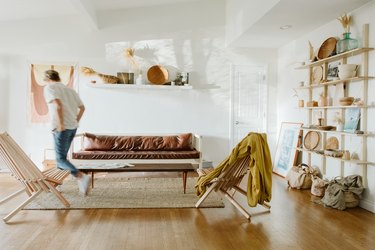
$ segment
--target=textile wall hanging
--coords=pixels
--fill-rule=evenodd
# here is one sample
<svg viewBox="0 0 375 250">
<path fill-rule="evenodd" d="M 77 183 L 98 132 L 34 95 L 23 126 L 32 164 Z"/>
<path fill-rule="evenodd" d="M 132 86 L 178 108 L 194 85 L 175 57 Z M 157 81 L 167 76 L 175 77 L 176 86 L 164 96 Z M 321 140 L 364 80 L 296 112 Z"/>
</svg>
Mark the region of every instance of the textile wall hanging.
<svg viewBox="0 0 375 250">
<path fill-rule="evenodd" d="M 43 81 L 45 71 L 51 69 L 58 71 L 61 79 L 61 82 L 67 85 L 68 87 L 73 88 L 75 87 L 76 66 L 70 65 L 52 65 L 34 64 L 30 64 L 30 82 L 29 87 L 30 105 L 30 117 L 31 123 L 45 123 L 49 122 L 48 107 L 45 101 L 44 96 L 44 88 L 46 83 Z"/>
</svg>

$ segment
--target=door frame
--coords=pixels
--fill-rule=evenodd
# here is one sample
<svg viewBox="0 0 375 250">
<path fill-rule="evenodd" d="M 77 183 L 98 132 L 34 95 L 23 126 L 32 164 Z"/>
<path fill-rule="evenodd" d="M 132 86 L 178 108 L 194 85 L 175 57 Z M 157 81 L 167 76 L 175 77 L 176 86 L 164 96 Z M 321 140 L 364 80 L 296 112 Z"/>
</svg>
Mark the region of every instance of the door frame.
<svg viewBox="0 0 375 250">
<path fill-rule="evenodd" d="M 234 117 L 234 81 L 235 77 L 234 72 L 235 67 L 241 66 L 263 68 L 264 72 L 263 83 L 265 85 L 266 93 L 266 98 L 264 112 L 265 112 L 263 124 L 264 125 L 265 133 L 267 133 L 268 127 L 268 109 L 269 95 L 268 90 L 269 92 L 268 83 L 268 65 L 266 64 L 235 64 L 231 63 L 230 66 L 230 109 L 229 130 L 229 145 L 230 151 L 236 145 L 234 141 Z"/>
</svg>

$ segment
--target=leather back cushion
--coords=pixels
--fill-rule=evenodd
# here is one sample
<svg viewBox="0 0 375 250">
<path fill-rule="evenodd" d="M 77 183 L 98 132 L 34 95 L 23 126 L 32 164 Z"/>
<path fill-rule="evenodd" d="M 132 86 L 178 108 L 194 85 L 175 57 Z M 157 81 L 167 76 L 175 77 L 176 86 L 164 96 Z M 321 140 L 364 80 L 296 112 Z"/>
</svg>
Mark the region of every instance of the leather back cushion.
<svg viewBox="0 0 375 250">
<path fill-rule="evenodd" d="M 168 136 L 115 136 L 97 135 L 89 133 L 84 133 L 83 138 L 83 150 L 90 151 L 123 151 L 164 150 L 189 150 L 193 149 L 192 142 L 192 133 Z"/>
</svg>

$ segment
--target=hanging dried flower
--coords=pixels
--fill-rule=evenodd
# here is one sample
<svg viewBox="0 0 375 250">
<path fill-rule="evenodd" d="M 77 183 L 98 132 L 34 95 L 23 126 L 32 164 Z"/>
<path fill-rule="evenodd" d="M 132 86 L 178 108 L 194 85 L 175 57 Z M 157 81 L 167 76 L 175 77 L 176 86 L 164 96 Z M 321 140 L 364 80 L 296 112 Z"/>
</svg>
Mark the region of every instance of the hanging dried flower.
<svg viewBox="0 0 375 250">
<path fill-rule="evenodd" d="M 343 14 L 343 15 L 336 19 L 339 20 L 342 25 L 344 29 L 345 33 L 349 33 L 350 31 L 350 27 L 352 20 L 351 16 L 346 13 Z"/>
</svg>

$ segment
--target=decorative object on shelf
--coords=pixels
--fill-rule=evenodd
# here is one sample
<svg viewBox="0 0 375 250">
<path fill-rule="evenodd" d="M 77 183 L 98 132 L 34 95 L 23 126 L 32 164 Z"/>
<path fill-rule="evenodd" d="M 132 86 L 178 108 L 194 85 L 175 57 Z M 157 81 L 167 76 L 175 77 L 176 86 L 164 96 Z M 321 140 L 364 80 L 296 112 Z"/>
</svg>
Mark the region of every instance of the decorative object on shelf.
<svg viewBox="0 0 375 250">
<path fill-rule="evenodd" d="M 304 100 L 298 100 L 298 107 L 304 107 Z"/>
<path fill-rule="evenodd" d="M 189 84 L 189 73 L 187 72 L 180 72 L 181 80 L 182 85 Z"/>
<path fill-rule="evenodd" d="M 360 99 L 362 98 L 355 98 L 352 104 L 356 106 L 360 107 L 364 105 L 364 101 L 362 100 Z"/>
<path fill-rule="evenodd" d="M 306 106 L 309 107 L 318 107 L 318 102 L 316 101 L 308 101 L 307 103 L 306 101 Z"/>
<path fill-rule="evenodd" d="M 336 84 L 335 88 L 334 86 L 334 91 L 333 104 L 334 106 L 338 106 L 340 105 L 339 100 L 340 98 L 344 97 L 344 84 Z"/>
<path fill-rule="evenodd" d="M 120 83 L 129 84 L 134 84 L 134 73 L 122 72 L 117 72 L 117 76 L 120 80 Z"/>
<path fill-rule="evenodd" d="M 341 112 L 335 112 L 335 114 L 333 120 L 336 124 L 336 131 L 343 131 L 343 126 L 344 122 L 343 121 Z"/>
<path fill-rule="evenodd" d="M 324 124 L 324 118 L 318 118 L 318 126 L 322 127 Z"/>
<path fill-rule="evenodd" d="M 305 136 L 303 142 L 304 147 L 308 150 L 312 150 L 316 148 L 319 144 L 320 140 L 320 133 L 315 131 L 309 131 Z"/>
<path fill-rule="evenodd" d="M 338 158 L 343 156 L 343 152 L 342 150 L 326 149 L 325 148 L 324 153 L 325 155 L 333 157 L 338 157 Z"/>
<path fill-rule="evenodd" d="M 150 67 L 147 73 L 147 77 L 148 79 L 151 83 L 160 85 L 164 84 L 168 81 L 169 73 L 168 75 L 168 70 L 164 67 L 160 65 L 155 65 L 151 67 Z"/>
<path fill-rule="evenodd" d="M 342 39 L 338 41 L 336 50 L 337 54 L 339 54 L 348 51 L 358 48 L 358 40 L 350 37 L 350 32 L 343 34 L 343 39 Z"/>
<path fill-rule="evenodd" d="M 134 72 L 139 73 L 140 71 L 140 67 L 138 63 L 137 62 L 134 57 L 135 49 L 129 48 L 125 48 L 123 51 L 124 58 L 126 59 L 129 65 L 128 68 L 129 68 L 128 70 L 133 72 L 134 75 Z"/>
<path fill-rule="evenodd" d="M 143 77 L 141 72 L 140 72 L 137 77 L 136 80 L 136 85 L 142 85 L 143 83 Z"/>
<path fill-rule="evenodd" d="M 342 64 L 338 66 L 338 73 L 339 79 L 346 79 L 350 78 L 355 77 L 357 73 L 358 65 L 354 64 Z"/>
<path fill-rule="evenodd" d="M 326 140 L 326 144 L 325 149 L 330 150 L 338 150 L 339 146 L 339 142 L 337 138 L 333 136 L 331 137 L 330 137 Z"/>
<path fill-rule="evenodd" d="M 335 62 L 328 63 L 327 79 L 328 81 L 337 80 L 339 79 L 338 74 L 338 70 L 339 62 L 335 61 Z"/>
<path fill-rule="evenodd" d="M 323 91 L 320 95 L 318 102 L 318 106 L 320 107 L 324 107 L 329 106 L 329 98 L 327 95 L 326 97 Z"/>
<path fill-rule="evenodd" d="M 336 49 L 336 53 L 339 54 L 348 51 L 358 48 L 358 40 L 350 37 L 350 27 L 352 20 L 351 16 L 345 13 L 341 17 L 337 18 L 340 22 L 344 28 L 343 39 L 342 39 L 337 42 Z"/>
<path fill-rule="evenodd" d="M 357 129 L 358 130 L 361 111 L 361 109 L 359 108 L 351 108 L 345 110 L 345 118 L 344 131 L 346 132 L 350 132 L 354 133 Z"/>
<path fill-rule="evenodd" d="M 298 107 L 304 107 L 304 100 L 303 99 L 299 99 L 299 96 L 296 90 L 294 88 L 293 90 L 294 92 L 293 97 L 296 97 L 298 100 Z"/>
<path fill-rule="evenodd" d="M 297 155 L 297 148 L 300 141 L 299 139 L 302 133 L 301 127 L 303 123 L 282 122 L 280 130 L 276 150 L 275 157 L 273 163 L 273 171 L 277 174 L 285 177 L 288 171 L 291 167 L 296 165 Z"/>
<path fill-rule="evenodd" d="M 318 60 L 322 59 L 327 58 L 330 56 L 335 55 L 336 51 L 336 47 L 337 39 L 334 37 L 330 37 L 324 41 L 320 47 L 318 51 L 317 56 Z"/>
<path fill-rule="evenodd" d="M 337 128 L 334 126 L 318 126 L 318 129 L 328 131 L 334 130 Z"/>
<path fill-rule="evenodd" d="M 103 82 L 104 83 L 109 84 L 113 84 L 120 83 L 121 80 L 118 77 L 110 75 L 102 74 L 95 71 L 91 68 L 87 67 L 81 67 L 81 73 L 82 73 L 86 76 L 98 76 Z"/>
<path fill-rule="evenodd" d="M 309 49 L 309 62 L 311 62 L 316 61 L 316 57 L 314 51 L 314 49 L 310 41 L 308 41 Z"/>
<path fill-rule="evenodd" d="M 312 83 L 315 84 L 319 84 L 323 78 L 323 67 L 321 66 L 317 66 L 313 68 Z"/>
<path fill-rule="evenodd" d="M 323 114 L 321 110 L 313 110 L 312 115 L 311 123 L 310 124 L 310 128 L 314 128 L 316 129 L 319 124 L 319 119 L 322 118 Z"/>
<path fill-rule="evenodd" d="M 344 160 L 350 160 L 350 151 L 349 150 L 345 150 L 342 157 Z"/>
<path fill-rule="evenodd" d="M 353 104 L 355 98 L 353 97 L 343 97 L 339 99 L 339 102 L 341 106 L 349 106 Z"/>
</svg>

